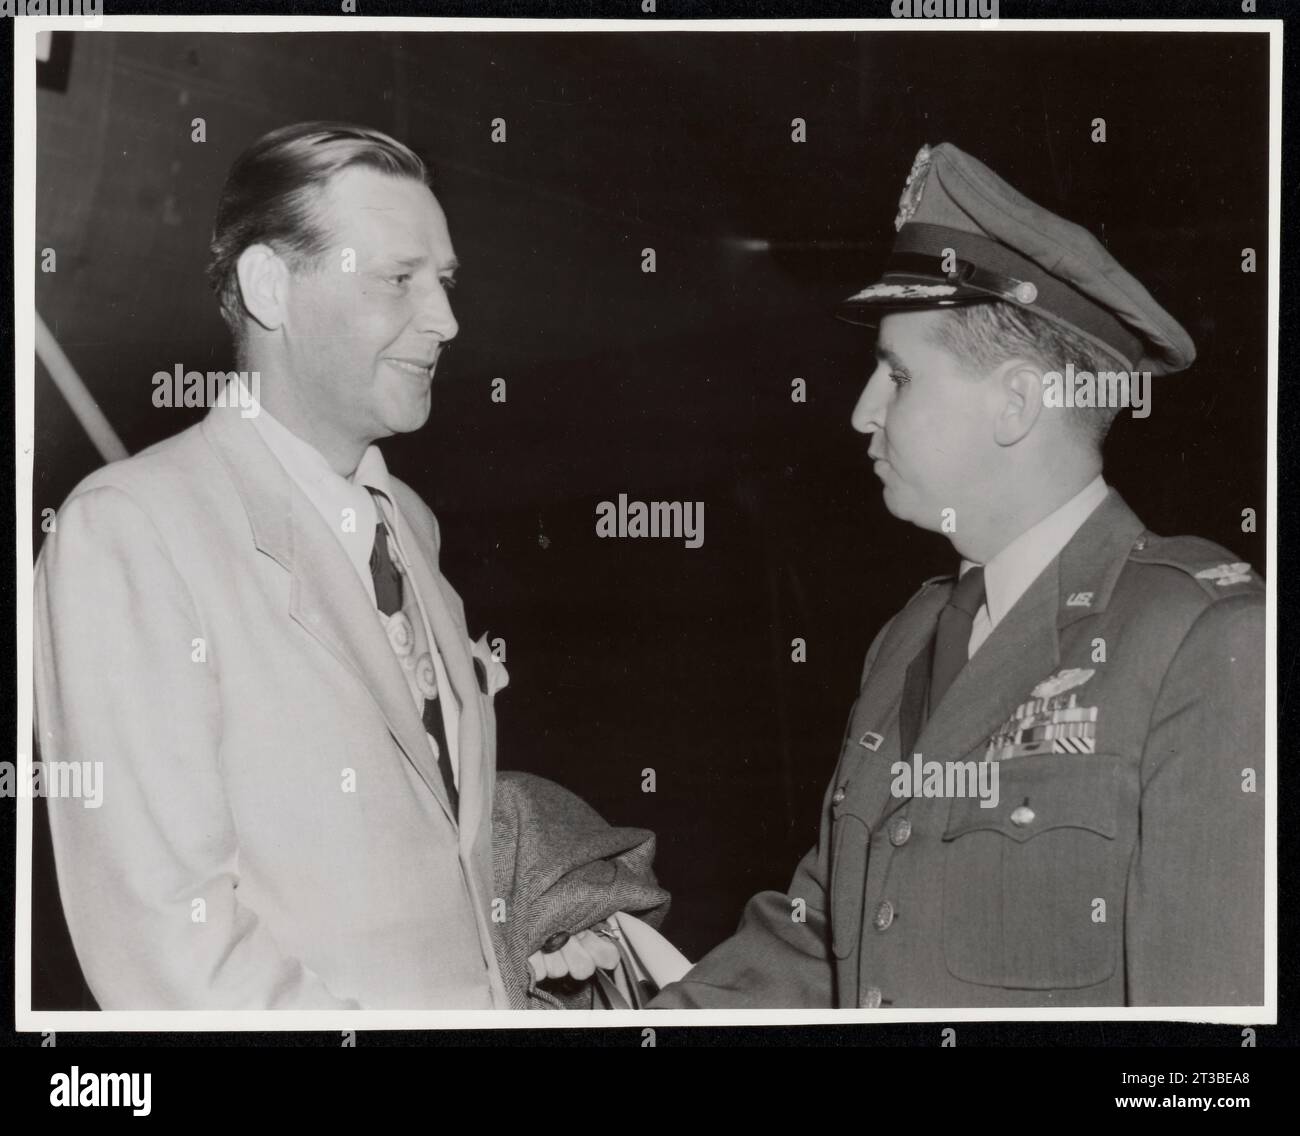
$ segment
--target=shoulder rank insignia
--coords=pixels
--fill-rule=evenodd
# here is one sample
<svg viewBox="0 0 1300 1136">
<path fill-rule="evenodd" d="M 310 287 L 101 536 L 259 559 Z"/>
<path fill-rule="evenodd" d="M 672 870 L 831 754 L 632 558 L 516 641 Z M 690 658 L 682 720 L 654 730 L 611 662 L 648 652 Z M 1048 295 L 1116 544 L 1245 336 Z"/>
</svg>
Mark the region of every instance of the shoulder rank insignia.
<svg viewBox="0 0 1300 1136">
<path fill-rule="evenodd" d="M 1251 578 L 1251 569 L 1249 564 L 1241 562 L 1233 562 L 1214 566 L 1195 573 L 1195 579 L 1213 580 L 1217 586 L 1222 587 L 1249 582 Z"/>
<path fill-rule="evenodd" d="M 897 232 L 911 219 L 920 203 L 931 160 L 931 148 L 925 144 L 918 152 L 905 183 L 899 202 L 898 211 L 894 224 Z"/>
</svg>

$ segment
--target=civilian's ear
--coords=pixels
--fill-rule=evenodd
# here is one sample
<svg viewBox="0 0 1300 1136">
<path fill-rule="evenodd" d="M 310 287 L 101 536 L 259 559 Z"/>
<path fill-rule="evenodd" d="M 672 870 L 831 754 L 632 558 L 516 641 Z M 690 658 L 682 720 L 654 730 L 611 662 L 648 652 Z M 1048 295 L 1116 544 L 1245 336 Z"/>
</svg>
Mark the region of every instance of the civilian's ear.
<svg viewBox="0 0 1300 1136">
<path fill-rule="evenodd" d="M 280 256 L 266 244 L 252 244 L 241 253 L 237 263 L 237 276 L 244 305 L 250 316 L 266 330 L 277 330 L 284 321 L 289 276 L 288 267 Z"/>
<path fill-rule="evenodd" d="M 1043 370 L 1028 360 L 1015 359 L 1009 361 L 1001 367 L 995 380 L 1002 398 L 995 423 L 995 439 L 998 445 L 1009 446 L 1018 443 L 1032 430 L 1043 408 Z"/>
</svg>

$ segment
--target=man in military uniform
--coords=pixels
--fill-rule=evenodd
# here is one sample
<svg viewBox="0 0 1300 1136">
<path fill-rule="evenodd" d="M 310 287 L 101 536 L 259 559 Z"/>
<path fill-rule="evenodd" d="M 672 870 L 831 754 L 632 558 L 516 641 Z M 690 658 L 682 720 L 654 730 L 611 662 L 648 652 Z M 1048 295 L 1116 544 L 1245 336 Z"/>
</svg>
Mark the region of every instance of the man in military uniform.
<svg viewBox="0 0 1300 1136">
<path fill-rule="evenodd" d="M 902 196 L 893 255 L 882 279 L 846 301 L 845 319 L 879 325 L 877 364 L 852 415 L 855 428 L 872 436 L 870 451 L 891 514 L 947 535 L 962 559 L 958 576 L 928 581 L 872 642 L 837 768 L 825 796 L 818 843 L 799 865 L 787 893 L 765 892 L 749 901 L 739 931 L 657 998 L 655 1007 L 903 1007 L 1259 1004 L 1264 998 L 1264 587 L 1250 567 L 1207 540 L 1151 534 L 1102 477 L 1101 442 L 1117 408 L 1065 406 L 1048 394 L 1061 374 L 1173 373 L 1190 366 L 1195 350 L 1187 333 L 1089 233 L 1027 200 L 975 159 L 946 143 L 920 152 Z M 997 797 L 934 795 L 898 776 L 895 764 L 997 762 Z"/>
</svg>

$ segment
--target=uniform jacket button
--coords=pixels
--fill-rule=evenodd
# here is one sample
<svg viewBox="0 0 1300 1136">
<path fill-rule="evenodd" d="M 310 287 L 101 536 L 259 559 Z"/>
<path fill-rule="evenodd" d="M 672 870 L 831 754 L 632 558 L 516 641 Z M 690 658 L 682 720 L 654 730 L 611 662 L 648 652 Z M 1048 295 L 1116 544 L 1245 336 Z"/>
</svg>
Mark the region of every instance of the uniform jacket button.
<svg viewBox="0 0 1300 1136">
<path fill-rule="evenodd" d="M 877 987 L 872 986 L 866 989 L 861 1000 L 861 1007 L 868 1009 L 875 1009 L 880 1007 L 882 1003 L 882 991 Z"/>
<path fill-rule="evenodd" d="M 1014 825 L 1022 827 L 1029 825 L 1034 820 L 1036 815 L 1034 811 L 1025 804 L 1014 809 L 1010 816 L 1010 820 Z"/>
<path fill-rule="evenodd" d="M 845 789 L 842 787 L 836 790 L 832 798 L 832 804 L 837 805 L 842 804 L 846 797 Z"/>
<path fill-rule="evenodd" d="M 903 817 L 897 819 L 891 827 L 890 832 L 890 841 L 896 847 L 906 844 L 912 834 L 912 825 L 909 819 Z"/>
<path fill-rule="evenodd" d="M 890 927 L 895 917 L 895 910 L 893 905 L 889 900 L 884 900 L 877 907 L 873 920 L 873 924 L 877 930 L 883 931 Z"/>
</svg>

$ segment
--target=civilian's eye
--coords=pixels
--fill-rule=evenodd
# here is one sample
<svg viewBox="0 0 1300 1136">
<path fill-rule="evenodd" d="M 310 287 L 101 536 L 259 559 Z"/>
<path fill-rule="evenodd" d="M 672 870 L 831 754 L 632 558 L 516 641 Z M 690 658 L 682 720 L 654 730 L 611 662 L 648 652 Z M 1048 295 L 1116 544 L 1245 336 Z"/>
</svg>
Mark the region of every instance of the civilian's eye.
<svg viewBox="0 0 1300 1136">
<path fill-rule="evenodd" d="M 898 372 L 891 372 L 889 377 L 896 387 L 900 387 L 909 382 L 910 378 L 905 374 Z"/>
<path fill-rule="evenodd" d="M 453 277 L 445 277 L 440 280 L 444 291 L 452 291 L 456 286 L 457 280 Z"/>
<path fill-rule="evenodd" d="M 411 274 L 407 273 L 402 273 L 388 277 L 388 280 L 399 287 L 404 286 L 411 278 Z"/>
</svg>

